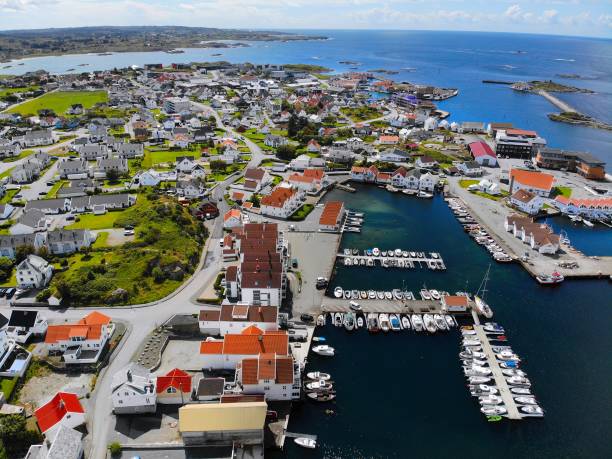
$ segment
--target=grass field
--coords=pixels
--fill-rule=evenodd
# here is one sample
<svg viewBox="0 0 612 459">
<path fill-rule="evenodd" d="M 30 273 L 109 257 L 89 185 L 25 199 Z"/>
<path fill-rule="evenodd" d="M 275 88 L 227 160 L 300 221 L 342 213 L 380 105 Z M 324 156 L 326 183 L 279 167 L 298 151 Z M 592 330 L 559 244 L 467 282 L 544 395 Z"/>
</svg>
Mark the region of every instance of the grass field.
<svg viewBox="0 0 612 459">
<path fill-rule="evenodd" d="M 37 85 L 33 85 L 25 87 L 9 88 L 0 88 L 0 99 L 6 96 L 13 94 L 21 93 L 26 92 L 38 90 L 40 87 Z"/>
<path fill-rule="evenodd" d="M 110 211 L 103 215 L 83 214 L 77 217 L 80 220 L 66 227 L 66 229 L 86 229 L 93 230 L 113 228 L 115 222 L 131 209 L 125 209 L 127 210 Z M 138 199 L 133 208 L 137 208 L 142 207 L 144 200 Z"/>
<path fill-rule="evenodd" d="M 4 204 L 9 203 L 18 192 L 20 190 L 14 189 L 8 189 L 5 194 L 0 200 L 0 204 Z"/>
<path fill-rule="evenodd" d="M 52 110 L 58 115 L 64 115 L 67 109 L 72 105 L 78 103 L 82 104 L 84 108 L 90 108 L 97 103 L 107 102 L 108 96 L 106 91 L 60 91 L 48 93 L 38 98 L 30 100 L 9 109 L 7 113 L 20 113 L 21 115 L 32 114 L 36 114 L 39 110 L 46 109 Z"/>
<path fill-rule="evenodd" d="M 22 150 L 19 155 L 16 156 L 3 159 L 3 162 L 14 162 L 18 160 L 22 159 L 35 153 L 35 150 L 29 149 L 25 150 Z"/>
<path fill-rule="evenodd" d="M 175 151 L 167 150 L 160 150 L 153 148 L 146 148 L 144 158 L 142 159 L 141 168 L 148 169 L 157 165 L 166 163 L 173 164 L 178 156 L 193 156 L 196 160 L 202 156 L 200 150 L 179 150 Z"/>
<path fill-rule="evenodd" d="M 557 186 L 552 189 L 553 196 L 562 196 L 566 198 L 570 198 L 572 193 L 572 189 L 571 187 L 567 187 Z"/>
</svg>

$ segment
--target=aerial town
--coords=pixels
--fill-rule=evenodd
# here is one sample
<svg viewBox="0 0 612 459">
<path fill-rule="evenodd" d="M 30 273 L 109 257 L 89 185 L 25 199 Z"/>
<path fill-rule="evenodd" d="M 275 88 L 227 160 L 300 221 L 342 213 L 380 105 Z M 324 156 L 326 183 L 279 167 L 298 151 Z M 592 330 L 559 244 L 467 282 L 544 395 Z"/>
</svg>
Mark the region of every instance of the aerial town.
<svg viewBox="0 0 612 459">
<path fill-rule="evenodd" d="M 433 334 L 461 328 L 463 368 L 480 411 L 491 421 L 543 417 L 517 356 L 509 347 L 501 325 L 489 321 L 496 306 L 485 302 L 487 276 L 480 294 L 424 288 L 418 291 L 342 287 L 334 277 L 337 270 L 400 269 L 443 275 L 450 263 L 445 253 L 404 247 L 349 247 L 342 240 L 360 233 L 370 214 L 343 201 L 373 188 L 399 199 L 426 202 L 442 197 L 446 212 L 463 227 L 466 243 L 481 245 L 493 263 L 515 263 L 542 289 L 572 279 L 611 279 L 612 256 L 590 256 L 573 247 L 569 235 L 546 222 L 554 216 L 588 228 L 612 228 L 612 188 L 603 162 L 588 151 L 566 151 L 528 127 L 494 120 L 447 121 L 450 114 L 436 103 L 462 95 L 458 89 L 395 82 L 369 72 L 330 73 L 309 65 L 259 65 L 216 62 L 136 67 L 70 74 L 31 72 L 0 80 L 0 419 L 9 419 L 24 434 L 6 447 L 10 457 L 57 458 L 148 457 L 149 450 L 171 454 L 195 448 L 210 451 L 206 457 L 263 458 L 266 451 L 284 449 L 287 442 L 307 449 L 317 447 L 316 435 L 292 432 L 288 426 L 295 409 L 327 408 L 342 391 L 315 363 L 334 358 L 334 345 L 320 334 L 326 327 Z"/>
</svg>

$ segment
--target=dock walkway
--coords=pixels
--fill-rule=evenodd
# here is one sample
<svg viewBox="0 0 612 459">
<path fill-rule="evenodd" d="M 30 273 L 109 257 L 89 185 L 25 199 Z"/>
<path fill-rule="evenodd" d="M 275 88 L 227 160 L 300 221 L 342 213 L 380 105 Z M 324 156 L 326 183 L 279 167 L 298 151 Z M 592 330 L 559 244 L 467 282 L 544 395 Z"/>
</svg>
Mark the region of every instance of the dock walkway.
<svg viewBox="0 0 612 459">
<path fill-rule="evenodd" d="M 377 261 L 379 265 L 384 266 L 383 263 L 387 262 L 386 268 L 413 268 L 416 266 L 432 269 L 443 270 L 447 269 L 440 254 L 437 258 L 429 257 L 401 257 L 393 256 L 389 257 L 360 255 L 347 255 L 343 253 L 338 253 L 336 257 L 340 259 L 349 258 L 351 261 L 358 260 L 360 264 L 345 265 L 348 266 L 368 266 L 360 263 L 363 259 L 365 263 L 368 260 L 373 260 L 376 265 Z M 399 262 L 400 260 L 404 265 L 400 267 Z"/>
<path fill-rule="evenodd" d="M 414 314 L 430 313 L 434 314 L 439 313 L 446 313 L 443 309 L 441 302 L 434 300 L 398 300 L 360 299 L 356 300 L 361 307 L 363 313 L 391 313 Z M 324 297 L 321 307 L 321 312 L 347 312 L 350 310 L 349 303 L 350 300 Z"/>
<path fill-rule="evenodd" d="M 490 368 L 500 395 L 507 410 L 507 418 L 514 420 L 520 420 L 522 417 L 513 398 L 510 390 L 494 352 L 482 325 L 476 325 L 475 323 L 474 328 L 480 341 Z"/>
</svg>

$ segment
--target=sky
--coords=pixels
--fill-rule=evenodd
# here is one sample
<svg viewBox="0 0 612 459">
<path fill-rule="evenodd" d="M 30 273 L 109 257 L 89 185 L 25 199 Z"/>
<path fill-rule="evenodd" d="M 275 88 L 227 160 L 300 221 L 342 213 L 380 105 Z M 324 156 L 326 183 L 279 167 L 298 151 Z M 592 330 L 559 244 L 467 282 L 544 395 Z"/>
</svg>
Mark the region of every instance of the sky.
<svg viewBox="0 0 612 459">
<path fill-rule="evenodd" d="M 408 29 L 490 31 L 592 36 L 612 38 L 612 0 L 389 0 L 381 2 L 372 0 L 0 0 L 0 30 L 103 25 L 179 25 L 227 28 L 288 29 Z"/>
</svg>

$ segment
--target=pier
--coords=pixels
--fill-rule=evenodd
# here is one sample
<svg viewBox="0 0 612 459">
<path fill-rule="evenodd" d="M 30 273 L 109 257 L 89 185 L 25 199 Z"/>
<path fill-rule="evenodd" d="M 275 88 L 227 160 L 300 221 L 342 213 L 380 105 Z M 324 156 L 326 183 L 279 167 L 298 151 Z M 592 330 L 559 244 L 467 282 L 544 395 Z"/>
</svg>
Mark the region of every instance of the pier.
<svg viewBox="0 0 612 459">
<path fill-rule="evenodd" d="M 349 259 L 351 262 L 345 262 L 345 266 L 363 266 L 372 267 L 377 264 L 386 268 L 415 268 L 418 264 L 418 267 L 425 267 L 434 270 L 447 270 L 441 255 L 435 253 L 436 257 L 431 256 L 429 257 L 424 256 L 420 257 L 417 256 L 413 257 L 410 255 L 406 257 L 400 256 L 382 256 L 366 255 L 360 254 L 356 255 L 344 253 L 339 253 L 335 256 L 339 259 Z M 372 265 L 367 263 L 371 261 Z"/>
<path fill-rule="evenodd" d="M 433 314 L 440 313 L 447 313 L 439 300 L 398 300 L 360 299 L 356 300 L 361 307 L 361 311 L 365 314 L 370 313 L 387 313 L 416 314 L 429 313 Z M 350 311 L 349 302 L 351 300 L 325 297 L 321 305 L 321 312 L 325 313 L 344 312 Z"/>
<path fill-rule="evenodd" d="M 487 335 L 484 330 L 482 325 L 478 324 L 474 324 L 474 329 L 482 345 L 483 352 L 484 352 L 497 388 L 507 410 L 507 418 L 514 420 L 520 420 L 522 417 L 518 410 L 517 406 L 509 387 L 499 365 L 498 361 L 493 351 Z"/>
<path fill-rule="evenodd" d="M 538 90 L 537 93 L 542 96 L 559 109 L 563 112 L 571 112 L 578 113 L 578 111 L 572 107 L 555 96 L 544 90 Z"/>
</svg>

